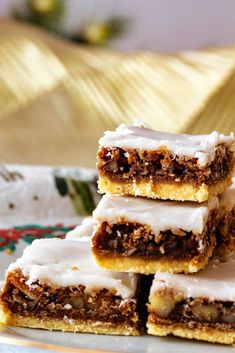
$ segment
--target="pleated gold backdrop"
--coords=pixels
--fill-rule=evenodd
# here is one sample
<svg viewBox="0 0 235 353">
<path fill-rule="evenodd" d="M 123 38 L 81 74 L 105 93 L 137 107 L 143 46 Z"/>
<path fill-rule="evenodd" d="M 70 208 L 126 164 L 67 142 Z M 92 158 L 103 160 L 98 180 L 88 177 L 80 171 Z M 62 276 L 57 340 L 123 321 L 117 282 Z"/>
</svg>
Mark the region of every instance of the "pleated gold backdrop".
<svg viewBox="0 0 235 353">
<path fill-rule="evenodd" d="M 113 128 L 122 122 L 131 122 L 135 119 L 144 121 L 152 127 L 161 130 L 177 132 L 205 133 L 216 129 L 225 133 L 235 130 L 235 47 L 197 52 L 186 52 L 175 55 L 164 55 L 149 53 L 120 54 L 106 49 L 95 49 L 74 45 L 54 37 L 36 28 L 3 19 L 0 23 L 0 162 L 62 165 L 78 165 L 94 167 L 98 139 L 104 130 Z"/>
</svg>

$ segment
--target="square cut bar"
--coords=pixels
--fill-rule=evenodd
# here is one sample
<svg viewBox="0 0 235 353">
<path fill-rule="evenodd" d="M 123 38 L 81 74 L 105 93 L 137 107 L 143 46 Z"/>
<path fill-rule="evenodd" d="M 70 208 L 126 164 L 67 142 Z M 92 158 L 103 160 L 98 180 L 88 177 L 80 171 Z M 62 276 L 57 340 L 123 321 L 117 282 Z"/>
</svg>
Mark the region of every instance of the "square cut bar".
<svg viewBox="0 0 235 353">
<path fill-rule="evenodd" d="M 234 157 L 231 146 L 234 141 L 233 134 L 225 136 L 215 131 L 207 135 L 197 135 L 175 134 L 155 131 L 144 127 L 121 125 L 114 131 L 106 131 L 99 141 L 99 148 L 97 158 L 97 165 L 99 176 L 98 184 L 100 193 L 111 193 L 117 195 L 129 195 L 183 201 L 194 201 L 201 202 L 206 201 L 210 197 L 222 193 L 231 183 L 231 179 L 234 162 Z"/>
<path fill-rule="evenodd" d="M 235 344 L 235 278 L 234 273 L 235 263 L 235 259 L 230 257 L 224 262 L 220 262 L 218 258 L 211 260 L 205 270 L 195 274 L 190 275 L 162 273 L 156 273 L 150 292 L 148 308 L 149 315 L 147 325 L 149 334 L 160 336 L 165 336 L 171 334 L 185 338 L 194 339 L 226 344 Z"/>
<path fill-rule="evenodd" d="M 232 180 L 232 184 L 219 198 L 219 221 L 217 231 L 217 247 L 216 251 L 218 255 L 223 256 L 227 256 L 230 254 L 235 253 L 235 176 Z"/>
<path fill-rule="evenodd" d="M 91 242 L 84 240 L 60 239 L 48 239 L 36 240 L 24 250 L 23 256 L 9 267 L 1 295 L 0 308 L 0 322 L 4 324 L 52 330 L 124 335 L 138 335 L 140 331 L 140 323 L 137 305 L 137 299 L 139 288 L 139 278 L 136 274 L 116 273 L 102 270 L 93 261 L 90 248 Z"/>
<path fill-rule="evenodd" d="M 92 251 L 97 263 L 103 268 L 116 271 L 134 272 L 146 274 L 154 274 L 158 271 L 178 273 L 183 272 L 189 273 L 198 271 L 205 266 L 214 249 L 216 241 L 215 232 L 217 217 L 218 198 L 214 197 L 207 202 L 203 203 L 182 202 L 157 200 L 152 200 L 144 198 L 128 197 L 121 197 L 105 194 L 93 213 L 95 227 L 92 239 Z"/>
</svg>

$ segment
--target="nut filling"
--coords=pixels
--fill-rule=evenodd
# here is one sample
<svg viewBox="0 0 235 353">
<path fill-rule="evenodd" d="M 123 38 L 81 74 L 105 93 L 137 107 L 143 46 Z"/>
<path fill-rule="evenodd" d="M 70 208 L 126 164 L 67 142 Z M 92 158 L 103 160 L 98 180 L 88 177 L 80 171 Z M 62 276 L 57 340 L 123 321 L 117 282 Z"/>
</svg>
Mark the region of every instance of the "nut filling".
<svg viewBox="0 0 235 353">
<path fill-rule="evenodd" d="M 235 302 L 211 301 L 206 298 L 199 298 L 195 299 L 191 298 L 185 299 L 186 298 L 175 297 L 172 295 L 164 292 L 159 294 L 157 293 L 152 295 L 151 302 L 149 305 L 150 321 L 154 323 L 171 325 L 172 324 L 185 324 L 192 328 L 195 327 L 199 327 L 205 324 L 211 327 L 215 327 L 222 324 L 226 328 L 230 329 L 235 328 Z"/>
<path fill-rule="evenodd" d="M 107 222 L 102 222 L 98 229 L 93 237 L 93 251 L 101 256 L 113 256 L 118 255 L 124 256 L 139 257 L 149 259 L 158 259 L 165 258 L 181 260 L 179 259 L 191 259 L 197 256 L 202 256 L 207 253 L 208 249 L 215 245 L 215 236 L 214 234 L 216 222 L 216 217 L 213 217 L 213 211 L 208 220 L 207 224 L 202 234 L 196 234 L 179 229 L 163 231 L 157 236 L 153 234 L 149 227 L 138 223 L 132 223 L 123 221 L 116 224 L 110 224 Z"/>
<path fill-rule="evenodd" d="M 124 149 L 116 147 L 110 148 L 101 147 L 98 153 L 98 169 L 100 176 L 106 176 L 115 181 L 122 182 L 139 181 L 151 178 L 153 181 L 180 182 L 189 182 L 197 185 L 203 183 L 210 185 L 214 184 L 226 177 L 233 167 L 234 161 L 233 153 L 224 145 L 222 144 L 217 147 L 214 160 L 211 164 L 201 168 L 198 166 L 196 158 L 184 157 L 173 155 L 165 149 L 163 149 L 156 151 L 146 151 L 131 149 Z"/>
<path fill-rule="evenodd" d="M 137 299 L 132 299 L 124 300 L 109 290 L 105 289 L 97 291 L 86 293 L 85 287 L 80 285 L 76 287 L 50 287 L 44 283 L 36 282 L 29 287 L 25 284 L 27 278 L 22 275 L 21 271 L 17 270 L 8 275 L 7 282 L 7 286 L 1 297 L 1 301 L 5 308 L 11 312 L 26 317 L 36 317 L 44 320 L 49 319 L 71 320 L 90 322 L 89 321 L 108 323 L 112 325 L 124 325 L 139 328 L 140 325 L 137 312 Z"/>
</svg>

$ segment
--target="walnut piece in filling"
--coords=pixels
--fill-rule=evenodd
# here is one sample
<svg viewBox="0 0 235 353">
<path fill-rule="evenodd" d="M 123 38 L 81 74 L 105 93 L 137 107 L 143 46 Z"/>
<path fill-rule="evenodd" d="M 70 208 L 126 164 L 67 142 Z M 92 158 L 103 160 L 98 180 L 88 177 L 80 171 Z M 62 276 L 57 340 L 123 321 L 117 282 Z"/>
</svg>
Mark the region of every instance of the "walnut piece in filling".
<svg viewBox="0 0 235 353">
<path fill-rule="evenodd" d="M 230 301 L 210 300 L 210 299 L 201 297 L 197 298 L 186 298 L 178 292 L 173 290 L 165 290 L 153 293 L 152 292 L 149 299 L 148 310 L 150 314 L 150 320 L 155 323 L 164 322 L 169 324 L 176 323 L 180 324 L 180 323 L 192 326 L 196 326 L 204 323 L 213 327 L 219 324 L 225 325 L 229 328 L 235 328 L 235 303 Z"/>
</svg>

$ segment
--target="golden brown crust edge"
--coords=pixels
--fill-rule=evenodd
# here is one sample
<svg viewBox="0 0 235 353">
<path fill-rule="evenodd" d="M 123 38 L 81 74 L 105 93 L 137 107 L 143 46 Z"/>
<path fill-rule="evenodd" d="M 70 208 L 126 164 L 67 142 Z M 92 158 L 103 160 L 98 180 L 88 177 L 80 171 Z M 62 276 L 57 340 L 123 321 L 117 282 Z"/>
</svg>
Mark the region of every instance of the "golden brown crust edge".
<svg viewBox="0 0 235 353">
<path fill-rule="evenodd" d="M 204 258 L 199 261 L 196 259 L 180 261 L 178 260 L 158 260 L 135 258 L 119 256 L 101 256 L 92 250 L 94 258 L 98 265 L 102 268 L 109 270 L 124 272 L 133 272 L 143 274 L 154 274 L 157 272 L 182 273 L 180 272 L 188 273 L 192 273 L 197 272 L 205 267 L 213 253 L 214 245 L 212 245 L 208 250 L 208 251 Z"/>
<path fill-rule="evenodd" d="M 155 324 L 147 321 L 148 334 L 159 336 L 166 336 L 171 334 L 182 338 L 202 340 L 214 343 L 228 344 L 231 345 L 235 343 L 235 332 L 227 331 L 219 331 L 219 329 L 215 328 L 202 327 L 201 329 L 197 328 L 193 328 L 185 327 L 179 324 L 171 324 L 167 325 L 159 324 Z"/>
<path fill-rule="evenodd" d="M 182 183 L 174 183 L 160 182 L 154 183 L 151 179 L 147 181 L 137 182 L 119 182 L 113 181 L 106 177 L 100 175 L 98 182 L 98 188 L 100 193 L 110 193 L 116 195 L 127 195 L 140 196 L 149 198 L 154 199 L 166 199 L 178 201 L 187 201 L 202 202 L 207 200 L 211 197 L 222 193 L 227 187 L 231 185 L 232 179 L 232 172 L 224 180 L 220 181 L 214 185 L 209 186 L 205 184 L 198 185 L 194 185 L 186 182 Z"/>
<path fill-rule="evenodd" d="M 98 334 L 117 335 L 129 335 L 136 336 L 140 335 L 140 331 L 136 327 L 132 327 L 123 325 L 113 325 L 109 323 L 103 322 L 94 322 L 90 321 L 88 322 L 84 322 L 74 323 L 70 321 L 66 322 L 58 319 L 48 319 L 44 320 L 37 318 L 23 317 L 17 314 L 9 313 L 4 310 L 3 305 L 0 308 L 0 323 L 6 325 L 25 327 L 32 328 L 37 328 L 49 330 L 55 330 L 71 332 L 92 333 Z"/>
</svg>

